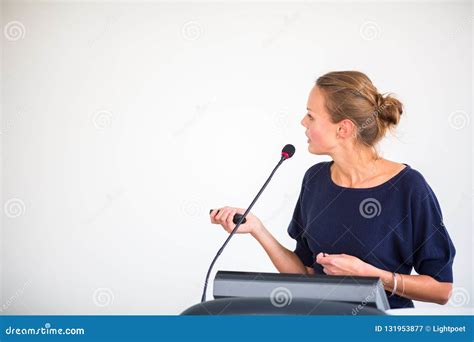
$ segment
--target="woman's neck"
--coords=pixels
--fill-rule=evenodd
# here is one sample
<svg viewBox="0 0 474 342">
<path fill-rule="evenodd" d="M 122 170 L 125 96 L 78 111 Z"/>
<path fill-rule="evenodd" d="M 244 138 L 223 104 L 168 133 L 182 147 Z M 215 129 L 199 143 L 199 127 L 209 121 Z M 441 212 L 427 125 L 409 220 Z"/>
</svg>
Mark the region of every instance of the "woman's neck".
<svg viewBox="0 0 474 342">
<path fill-rule="evenodd" d="M 378 157 L 376 153 L 373 149 L 366 147 L 362 148 L 354 148 L 343 150 L 336 154 L 332 155 L 334 162 L 331 168 L 331 173 L 332 179 L 338 184 L 347 187 L 356 187 L 373 178 L 377 173 L 378 166 L 381 162 L 382 158 Z"/>
</svg>

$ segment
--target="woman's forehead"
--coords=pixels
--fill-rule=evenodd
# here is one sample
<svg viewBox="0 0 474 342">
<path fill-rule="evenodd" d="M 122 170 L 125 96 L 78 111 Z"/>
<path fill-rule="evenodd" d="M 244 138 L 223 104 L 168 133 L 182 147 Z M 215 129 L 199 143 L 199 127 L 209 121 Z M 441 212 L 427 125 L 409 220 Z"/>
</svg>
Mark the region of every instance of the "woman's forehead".
<svg viewBox="0 0 474 342">
<path fill-rule="evenodd" d="M 307 109 L 314 112 L 317 112 L 321 110 L 323 106 L 324 102 L 324 98 L 320 90 L 316 85 L 311 91 L 308 100 L 307 105 Z"/>
</svg>

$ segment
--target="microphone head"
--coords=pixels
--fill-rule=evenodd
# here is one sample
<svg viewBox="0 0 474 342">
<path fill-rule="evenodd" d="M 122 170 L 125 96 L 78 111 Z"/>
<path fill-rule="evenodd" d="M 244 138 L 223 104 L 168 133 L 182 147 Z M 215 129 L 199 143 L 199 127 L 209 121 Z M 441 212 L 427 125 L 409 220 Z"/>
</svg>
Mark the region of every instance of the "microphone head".
<svg viewBox="0 0 474 342">
<path fill-rule="evenodd" d="M 285 145 L 281 153 L 282 156 L 285 160 L 290 158 L 294 155 L 295 151 L 295 147 L 291 144 L 286 144 L 288 145 Z"/>
</svg>

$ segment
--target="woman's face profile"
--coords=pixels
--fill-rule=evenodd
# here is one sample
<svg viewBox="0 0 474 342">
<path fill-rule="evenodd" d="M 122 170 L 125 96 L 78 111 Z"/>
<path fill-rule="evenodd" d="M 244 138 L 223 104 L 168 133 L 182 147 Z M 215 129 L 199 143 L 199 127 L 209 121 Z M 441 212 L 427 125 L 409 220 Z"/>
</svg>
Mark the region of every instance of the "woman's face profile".
<svg viewBox="0 0 474 342">
<path fill-rule="evenodd" d="M 307 112 L 301 122 L 301 123 L 306 129 L 305 133 L 308 138 L 308 149 L 311 153 L 319 155 L 330 154 L 337 146 L 338 142 L 336 136 L 338 124 L 332 123 L 330 119 L 330 116 L 326 109 L 324 96 L 321 90 L 318 86 L 314 86 L 309 95 L 307 106 Z"/>
</svg>

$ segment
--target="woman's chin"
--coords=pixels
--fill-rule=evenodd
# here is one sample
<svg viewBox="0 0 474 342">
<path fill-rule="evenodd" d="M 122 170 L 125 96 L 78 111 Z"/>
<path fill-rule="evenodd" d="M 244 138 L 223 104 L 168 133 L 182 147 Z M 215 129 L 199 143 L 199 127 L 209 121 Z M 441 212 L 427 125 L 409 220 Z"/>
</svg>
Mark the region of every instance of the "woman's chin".
<svg viewBox="0 0 474 342">
<path fill-rule="evenodd" d="M 314 143 L 310 142 L 309 144 L 308 142 L 308 148 L 309 152 L 311 152 L 313 154 L 319 155 L 323 155 L 327 154 L 326 152 L 322 151 L 317 148 L 314 147 Z"/>
</svg>

